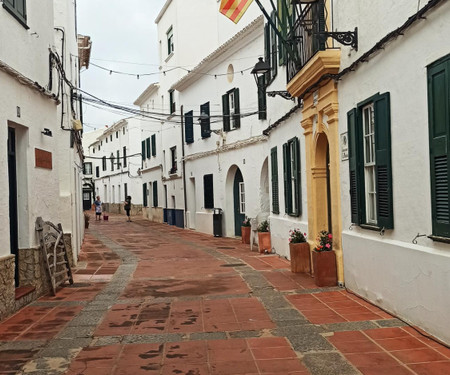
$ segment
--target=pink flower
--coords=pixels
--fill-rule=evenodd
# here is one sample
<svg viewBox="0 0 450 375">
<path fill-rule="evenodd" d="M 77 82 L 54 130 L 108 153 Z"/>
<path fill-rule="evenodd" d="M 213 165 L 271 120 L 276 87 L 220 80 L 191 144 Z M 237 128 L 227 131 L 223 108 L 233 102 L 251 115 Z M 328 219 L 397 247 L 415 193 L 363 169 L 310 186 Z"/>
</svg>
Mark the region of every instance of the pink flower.
<svg viewBox="0 0 450 375">
<path fill-rule="evenodd" d="M 293 239 L 289 238 L 289 242 L 293 241 L 291 240 Z"/>
<path fill-rule="evenodd" d="M 330 248 L 332 246 L 329 244 L 324 245 L 328 248 Z"/>
<path fill-rule="evenodd" d="M 328 238 L 331 239 L 332 239 L 332 234 L 328 234 Z"/>
</svg>

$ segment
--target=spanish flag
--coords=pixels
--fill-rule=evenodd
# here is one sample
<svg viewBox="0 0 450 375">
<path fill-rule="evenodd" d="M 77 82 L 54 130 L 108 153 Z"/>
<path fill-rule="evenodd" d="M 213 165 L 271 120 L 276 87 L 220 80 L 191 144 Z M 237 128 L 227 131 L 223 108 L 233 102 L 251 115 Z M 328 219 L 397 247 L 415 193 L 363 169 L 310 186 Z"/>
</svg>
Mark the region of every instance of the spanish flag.
<svg viewBox="0 0 450 375">
<path fill-rule="evenodd" d="M 224 15 L 235 23 L 239 23 L 238 22 L 252 2 L 254 0 L 221 0 L 220 9 L 220 13 L 224 14 Z"/>
</svg>

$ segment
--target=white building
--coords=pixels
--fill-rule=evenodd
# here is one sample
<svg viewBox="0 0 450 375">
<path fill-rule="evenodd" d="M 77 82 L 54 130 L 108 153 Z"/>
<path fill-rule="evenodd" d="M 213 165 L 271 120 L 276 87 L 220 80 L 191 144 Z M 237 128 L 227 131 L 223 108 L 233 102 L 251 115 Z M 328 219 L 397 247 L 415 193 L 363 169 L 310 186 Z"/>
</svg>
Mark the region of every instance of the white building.
<svg viewBox="0 0 450 375">
<path fill-rule="evenodd" d="M 80 62 L 71 56 L 78 56 L 74 5 L 58 0 L 39 3 L 22 0 L 4 1 L 0 11 L 0 90 L 0 138 L 2 143 L 0 157 L 0 173 L 8 178 L 1 179 L 0 186 L 5 193 L 0 200 L 4 209 L 0 215 L 0 237 L 4 246 L 0 249 L 0 270 L 3 280 L 10 281 L 0 287 L 0 319 L 22 306 L 24 299 L 15 301 L 15 291 L 17 287 L 27 287 L 32 294 L 25 299 L 32 300 L 42 294 L 48 287 L 46 283 L 47 275 L 41 273 L 39 246 L 35 230 L 35 219 L 40 216 L 45 220 L 62 224 L 72 246 L 74 259 L 79 250 L 83 233 L 81 203 L 81 168 L 82 162 L 81 133 L 73 128 L 73 120 L 80 120 L 79 106 L 73 101 L 70 86 L 77 88 Z M 67 81 L 60 84 L 60 74 L 64 70 Z M 86 64 L 87 60 L 81 60 L 81 64 Z"/>
<path fill-rule="evenodd" d="M 341 72 L 354 63 L 352 70 L 343 75 L 339 83 L 339 132 L 344 135 L 348 133 L 350 159 L 343 158 L 341 164 L 341 179 L 345 284 L 349 289 L 411 323 L 419 326 L 441 340 L 450 343 L 450 327 L 447 316 L 450 309 L 449 287 L 450 249 L 449 168 L 447 150 L 450 128 L 450 46 L 442 42 L 450 32 L 450 3 L 443 1 L 422 2 L 419 6 L 406 0 L 393 2 L 388 5 L 375 2 L 354 0 L 340 3 L 334 9 L 335 26 L 342 31 L 358 26 L 359 49 L 342 58 Z M 365 53 L 364 62 L 359 61 Z"/>
<path fill-rule="evenodd" d="M 85 179 L 84 191 L 87 203 L 84 209 L 89 209 L 96 196 L 100 196 L 105 211 L 115 213 L 124 213 L 123 204 L 127 196 L 132 196 L 132 215 L 140 213 L 142 207 L 141 178 L 139 174 L 142 165 L 141 146 L 141 129 L 139 120 L 133 117 L 117 121 L 111 127 L 93 132 L 94 136 L 87 136 L 83 143 L 86 154 L 84 165 Z"/>
</svg>

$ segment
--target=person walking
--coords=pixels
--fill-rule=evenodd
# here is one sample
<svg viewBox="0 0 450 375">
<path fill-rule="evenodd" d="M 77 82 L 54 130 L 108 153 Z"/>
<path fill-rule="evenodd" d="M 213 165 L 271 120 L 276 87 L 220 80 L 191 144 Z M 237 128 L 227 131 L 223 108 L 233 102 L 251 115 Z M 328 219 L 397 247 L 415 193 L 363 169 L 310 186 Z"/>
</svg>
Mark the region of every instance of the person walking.
<svg viewBox="0 0 450 375">
<path fill-rule="evenodd" d="M 95 209 L 95 213 L 96 221 L 101 221 L 102 207 L 102 203 L 100 199 L 100 196 L 97 196 L 95 202 L 94 200 Z"/>
<path fill-rule="evenodd" d="M 124 208 L 126 212 L 127 218 L 127 222 L 131 222 L 130 214 L 131 206 L 131 200 L 132 200 L 131 196 L 127 196 L 125 201 L 124 204 Z"/>
</svg>

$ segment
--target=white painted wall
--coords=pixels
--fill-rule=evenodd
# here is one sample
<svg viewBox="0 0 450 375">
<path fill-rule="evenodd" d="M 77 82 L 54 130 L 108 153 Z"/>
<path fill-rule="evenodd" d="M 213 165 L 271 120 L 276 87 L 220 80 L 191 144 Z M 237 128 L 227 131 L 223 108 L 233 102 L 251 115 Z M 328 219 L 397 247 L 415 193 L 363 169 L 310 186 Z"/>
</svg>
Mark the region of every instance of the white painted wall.
<svg viewBox="0 0 450 375">
<path fill-rule="evenodd" d="M 387 231 L 382 238 L 378 233 L 356 227 L 343 232 L 344 269 L 346 286 L 352 290 L 424 329 L 444 341 L 450 342 L 450 328 L 446 314 L 450 310 L 448 294 L 450 261 L 449 245 L 432 241 L 426 237 L 418 238 L 418 245 L 412 245 L 412 239 L 418 234 L 432 234 L 428 131 L 427 78 L 427 65 L 450 53 L 449 45 L 442 42 L 450 32 L 450 4 L 444 2 L 409 30 L 387 46 L 368 62 L 342 79 L 339 84 L 339 95 L 340 111 L 339 120 L 340 134 L 347 131 L 346 113 L 358 103 L 376 93 L 390 92 L 394 218 L 394 229 Z M 361 28 L 360 39 L 362 48 L 355 54 L 343 59 L 342 69 L 383 36 L 402 23 L 417 10 L 417 5 L 406 1 L 395 2 L 396 12 L 385 12 L 385 4 L 367 1 L 360 5 L 370 9 L 358 13 L 360 18 L 353 24 Z M 351 223 L 350 214 L 348 161 L 343 161 L 341 167 L 343 228 L 349 228 Z M 345 28 L 351 20 L 343 19 L 347 7 L 356 6 L 356 1 L 350 1 L 335 11 L 336 27 Z M 366 26 L 372 29 L 374 33 L 362 33 Z M 372 16 L 383 12 L 384 17 Z"/>
</svg>

